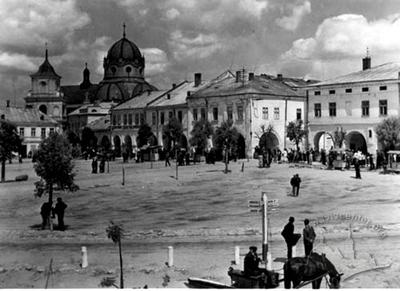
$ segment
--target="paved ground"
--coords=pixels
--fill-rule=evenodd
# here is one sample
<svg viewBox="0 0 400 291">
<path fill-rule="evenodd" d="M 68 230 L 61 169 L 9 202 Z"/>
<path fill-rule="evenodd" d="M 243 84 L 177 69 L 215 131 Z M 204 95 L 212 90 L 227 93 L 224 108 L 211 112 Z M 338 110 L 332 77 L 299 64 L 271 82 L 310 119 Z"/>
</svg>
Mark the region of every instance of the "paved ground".
<svg viewBox="0 0 400 291">
<path fill-rule="evenodd" d="M 33 197 L 33 182 L 37 180 L 33 172 L 31 163 L 7 165 L 7 178 L 12 179 L 17 175 L 25 173 L 29 175 L 29 181 L 0 184 L 0 202 L 3 207 L 0 213 L 0 285 L 11 288 L 32 287 L 44 287 L 47 267 L 51 257 L 54 263 L 53 269 L 58 271 L 50 277 L 49 284 L 54 287 L 97 287 L 103 276 L 118 276 L 118 258 L 115 246 L 106 238 L 105 230 L 110 220 L 122 223 L 126 232 L 124 247 L 127 287 L 138 287 L 146 285 L 150 287 L 184 287 L 183 282 L 190 276 L 205 277 L 229 284 L 229 278 L 226 273 L 233 257 L 234 245 L 240 245 L 244 254 L 250 244 L 261 245 L 261 222 L 259 214 L 249 212 L 247 206 L 248 200 L 259 200 L 262 191 L 267 191 L 269 199 L 279 199 L 279 207 L 269 213 L 270 224 L 269 236 L 273 258 L 283 257 L 285 253 L 284 243 L 279 233 L 290 215 L 296 217 L 296 230 L 301 232 L 303 218 L 309 218 L 315 226 L 318 240 L 315 247 L 317 251 L 323 251 L 344 275 L 345 280 L 342 285 L 346 287 L 400 287 L 398 246 L 400 223 L 398 214 L 400 205 L 399 193 L 400 177 L 395 175 L 382 175 L 378 172 L 362 172 L 363 180 L 355 180 L 353 171 L 329 171 L 318 168 L 301 168 L 274 164 L 268 169 L 259 169 L 255 160 L 237 162 L 229 165 L 231 172 L 223 175 L 224 164 L 187 166 L 179 168 L 179 180 L 175 179 L 175 168 L 166 168 L 160 163 L 129 164 L 123 165 L 119 160 L 110 164 L 110 174 L 90 174 L 90 161 L 78 160 L 76 164 L 77 182 L 81 189 L 74 193 L 59 193 L 68 205 L 65 219 L 69 229 L 64 232 L 37 231 L 34 226 L 40 223 L 39 209 L 45 198 Z M 299 198 L 288 196 L 290 192 L 289 178 L 298 172 L 303 181 Z M 88 245 L 90 267 L 84 270 L 79 269 L 81 245 Z M 175 247 L 175 266 L 169 269 L 165 264 L 169 244 Z M 371 271 L 350 278 L 355 273 L 377 267 L 388 267 L 381 270 Z M 122 165 L 126 169 L 125 186 L 121 185 Z M 283 264 L 274 261 L 273 267 L 279 270 Z M 297 252 L 300 256 L 304 252 L 300 242 Z M 244 162 L 244 172 L 240 171 Z"/>
</svg>

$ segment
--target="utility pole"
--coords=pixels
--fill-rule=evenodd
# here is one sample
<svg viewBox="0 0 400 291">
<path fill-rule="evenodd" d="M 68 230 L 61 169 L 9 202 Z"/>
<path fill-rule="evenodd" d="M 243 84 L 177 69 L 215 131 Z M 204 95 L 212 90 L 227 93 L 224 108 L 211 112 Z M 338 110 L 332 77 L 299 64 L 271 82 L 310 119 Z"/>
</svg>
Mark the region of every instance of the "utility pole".
<svg viewBox="0 0 400 291">
<path fill-rule="evenodd" d="M 268 255 L 267 257 L 268 251 L 268 217 L 267 213 L 268 205 L 268 201 L 266 192 L 262 192 L 262 200 L 261 198 L 263 214 L 262 215 L 262 227 L 263 233 L 262 252 L 262 256 L 263 260 L 267 265 Z"/>
</svg>

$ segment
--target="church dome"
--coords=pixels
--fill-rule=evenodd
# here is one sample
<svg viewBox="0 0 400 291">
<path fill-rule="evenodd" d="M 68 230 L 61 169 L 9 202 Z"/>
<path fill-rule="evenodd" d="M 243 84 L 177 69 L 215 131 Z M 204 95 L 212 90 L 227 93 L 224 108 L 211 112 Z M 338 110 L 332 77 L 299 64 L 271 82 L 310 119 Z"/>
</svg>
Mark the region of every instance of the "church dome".
<svg viewBox="0 0 400 291">
<path fill-rule="evenodd" d="M 125 37 L 125 34 L 124 37 L 112 45 L 108 52 L 107 57 L 108 61 L 120 61 L 118 60 L 130 61 L 141 60 L 142 56 L 140 51 L 136 45 Z"/>
</svg>

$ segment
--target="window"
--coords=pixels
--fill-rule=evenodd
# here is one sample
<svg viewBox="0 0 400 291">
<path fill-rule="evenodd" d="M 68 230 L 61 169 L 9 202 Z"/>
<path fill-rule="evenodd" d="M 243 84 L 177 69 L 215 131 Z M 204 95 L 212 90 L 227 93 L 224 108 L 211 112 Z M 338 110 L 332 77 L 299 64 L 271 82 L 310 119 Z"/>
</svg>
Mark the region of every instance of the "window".
<svg viewBox="0 0 400 291">
<path fill-rule="evenodd" d="M 334 102 L 330 102 L 329 105 L 329 116 L 333 117 L 336 116 L 336 103 Z"/>
<path fill-rule="evenodd" d="M 381 91 L 386 91 L 387 90 L 387 86 L 380 86 L 379 89 Z"/>
<path fill-rule="evenodd" d="M 173 112 L 171 111 L 169 111 L 168 116 L 170 120 L 173 116 Z"/>
<path fill-rule="evenodd" d="M 178 111 L 178 119 L 180 123 L 182 123 L 183 117 L 182 111 Z"/>
<path fill-rule="evenodd" d="M 314 106 L 314 114 L 316 118 L 320 118 L 321 116 L 321 103 L 315 103 Z"/>
<path fill-rule="evenodd" d="M 125 70 L 128 74 L 131 73 L 132 69 L 130 66 L 127 66 L 125 69 Z"/>
<path fill-rule="evenodd" d="M 201 118 L 202 120 L 206 120 L 207 119 L 206 112 L 205 108 L 201 108 Z"/>
<path fill-rule="evenodd" d="M 268 107 L 263 107 L 262 110 L 263 119 L 266 120 L 270 119 L 269 118 L 268 113 Z"/>
<path fill-rule="evenodd" d="M 35 137 L 36 135 L 36 128 L 31 128 L 31 137 Z"/>
<path fill-rule="evenodd" d="M 379 100 L 379 114 L 382 116 L 386 116 L 387 114 L 387 100 Z"/>
<path fill-rule="evenodd" d="M 46 136 L 46 128 L 41 128 L 41 138 L 45 138 Z"/>
<path fill-rule="evenodd" d="M 373 130 L 369 129 L 369 138 L 372 138 L 372 131 Z"/>
<path fill-rule="evenodd" d="M 243 105 L 237 105 L 237 111 L 238 119 L 239 121 L 243 121 Z"/>
<path fill-rule="evenodd" d="M 316 91 L 315 90 L 314 95 L 317 96 L 321 95 L 321 92 L 320 91 Z"/>
<path fill-rule="evenodd" d="M 345 111 L 347 116 L 352 116 L 352 101 L 345 101 Z"/>
<path fill-rule="evenodd" d="M 228 120 L 233 120 L 233 106 L 227 106 L 227 116 Z"/>
<path fill-rule="evenodd" d="M 133 122 L 133 118 L 132 114 L 128 114 L 128 125 L 132 125 Z"/>
<path fill-rule="evenodd" d="M 135 115 L 135 125 L 139 125 L 139 115 L 137 112 Z"/>
<path fill-rule="evenodd" d="M 193 120 L 196 121 L 198 120 L 198 112 L 197 108 L 194 108 L 193 111 Z"/>
<path fill-rule="evenodd" d="M 121 125 L 121 115 L 117 115 L 117 124 L 120 125 Z"/>
<path fill-rule="evenodd" d="M 19 131 L 19 135 L 23 137 L 24 135 L 24 128 L 20 128 Z"/>
<path fill-rule="evenodd" d="M 145 122 L 145 118 L 144 113 L 140 113 L 140 125 L 141 125 Z"/>
<path fill-rule="evenodd" d="M 363 101 L 361 102 L 362 112 L 362 116 L 369 116 L 369 101 Z"/>
<path fill-rule="evenodd" d="M 126 125 L 127 125 L 128 119 L 127 121 L 127 116 L 125 113 L 123 116 L 123 124 Z"/>
<path fill-rule="evenodd" d="M 156 116 L 156 112 L 152 112 L 152 125 L 156 125 L 157 123 Z"/>
<path fill-rule="evenodd" d="M 297 108 L 296 111 L 296 118 L 297 120 L 301 120 L 301 108 Z"/>
<path fill-rule="evenodd" d="M 279 116 L 280 112 L 279 114 L 279 107 L 275 107 L 274 110 L 274 118 L 275 120 L 279 120 L 280 117 Z"/>
<path fill-rule="evenodd" d="M 369 90 L 369 88 L 367 87 L 362 87 L 362 92 L 368 92 Z"/>
<path fill-rule="evenodd" d="M 213 119 L 214 121 L 218 121 L 218 107 L 214 107 L 213 110 Z"/>
<path fill-rule="evenodd" d="M 54 128 L 50 128 L 49 133 L 50 135 L 54 133 Z"/>
<path fill-rule="evenodd" d="M 335 90 L 329 90 L 329 94 L 331 95 L 335 94 Z"/>
<path fill-rule="evenodd" d="M 163 125 L 165 121 L 165 114 L 166 113 L 162 112 L 160 114 L 160 124 Z"/>
<path fill-rule="evenodd" d="M 346 90 L 345 88 L 345 93 L 352 93 L 352 88 L 347 88 Z"/>
</svg>

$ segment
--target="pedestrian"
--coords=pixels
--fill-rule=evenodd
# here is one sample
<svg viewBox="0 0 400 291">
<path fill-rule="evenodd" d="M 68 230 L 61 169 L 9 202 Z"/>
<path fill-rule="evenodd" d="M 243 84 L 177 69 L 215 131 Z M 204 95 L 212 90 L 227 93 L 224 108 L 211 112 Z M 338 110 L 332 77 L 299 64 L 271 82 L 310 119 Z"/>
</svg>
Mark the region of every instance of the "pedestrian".
<svg viewBox="0 0 400 291">
<path fill-rule="evenodd" d="M 291 178 L 290 183 L 292 186 L 292 195 L 296 197 L 299 195 L 299 191 L 301 180 L 298 174 L 296 174 Z"/>
<path fill-rule="evenodd" d="M 63 202 L 61 197 L 57 197 L 57 202 L 53 210 L 53 213 L 57 215 L 58 223 L 58 229 L 63 231 L 64 229 L 65 231 L 64 218 L 64 214 L 65 210 L 67 207 L 67 205 Z"/>
<path fill-rule="evenodd" d="M 358 158 L 355 158 L 354 161 L 354 165 L 356 176 L 355 178 L 357 179 L 361 179 L 360 168 L 360 166 Z"/>
<path fill-rule="evenodd" d="M 257 254 L 257 247 L 253 246 L 251 246 L 250 248 L 249 246 L 249 251 L 246 255 L 244 261 L 244 274 L 247 276 L 255 276 L 260 275 L 260 271 L 259 266 L 260 259 Z"/>
<path fill-rule="evenodd" d="M 165 167 L 170 166 L 171 166 L 169 159 L 170 157 L 169 151 L 166 151 L 165 156 Z"/>
<path fill-rule="evenodd" d="M 284 238 L 287 245 L 287 257 L 288 259 L 292 258 L 292 247 L 296 245 L 301 236 L 302 235 L 298 233 L 294 233 L 294 221 L 295 221 L 294 217 L 290 217 L 288 222 L 285 226 L 281 233 L 281 234 Z"/>
<path fill-rule="evenodd" d="M 313 227 L 309 225 L 309 219 L 305 219 L 304 222 L 305 228 L 304 226 L 303 233 L 303 240 L 304 244 L 305 254 L 306 257 L 310 255 L 312 251 L 313 247 L 313 244 L 315 240 L 316 235 L 314 230 Z"/>
<path fill-rule="evenodd" d="M 52 207 L 52 203 L 50 202 L 46 202 L 42 204 L 41 208 L 41 212 L 40 212 L 42 219 L 42 229 L 45 229 L 48 224 L 49 226 L 49 221 L 51 213 Z"/>
<path fill-rule="evenodd" d="M 98 157 L 94 156 L 92 162 L 92 172 L 93 174 L 97 174 L 97 169 L 98 165 L 97 158 Z"/>
</svg>

